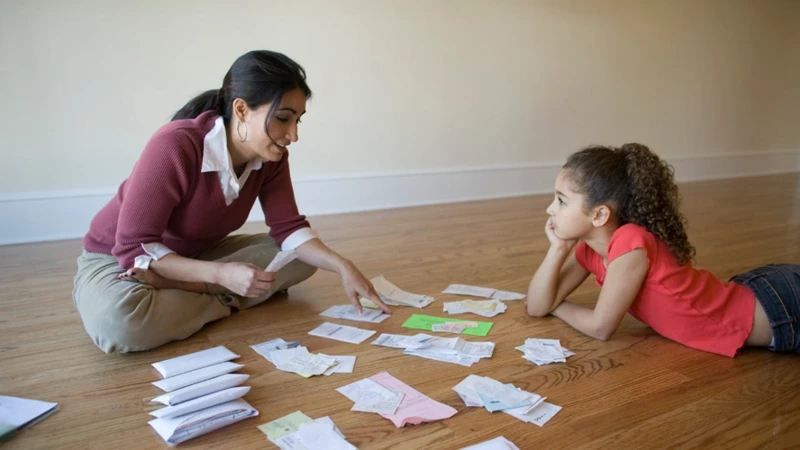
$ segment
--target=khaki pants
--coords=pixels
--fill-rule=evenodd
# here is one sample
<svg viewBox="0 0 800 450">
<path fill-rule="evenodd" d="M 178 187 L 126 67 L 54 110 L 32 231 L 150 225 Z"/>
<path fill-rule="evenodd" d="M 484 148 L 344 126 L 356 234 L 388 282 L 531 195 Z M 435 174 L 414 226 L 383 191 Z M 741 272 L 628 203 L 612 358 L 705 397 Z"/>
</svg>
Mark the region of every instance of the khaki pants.
<svg viewBox="0 0 800 450">
<path fill-rule="evenodd" d="M 89 335 L 97 346 L 107 353 L 117 351 L 121 353 L 151 349 L 175 340 L 185 339 L 198 331 L 207 323 L 229 316 L 232 308 L 246 309 L 264 301 L 275 293 L 288 288 L 305 280 L 315 273 L 316 268 L 296 260 L 281 269 L 271 291 L 259 298 L 246 298 L 231 294 L 205 294 L 173 289 L 158 289 L 133 281 L 123 281 L 116 278 L 123 271 L 114 256 L 84 251 L 78 259 L 78 271 L 74 281 L 73 299 Z M 248 262 L 265 268 L 280 249 L 272 238 L 265 234 L 229 236 L 214 247 L 196 256 L 196 259 L 223 262 Z"/>
</svg>

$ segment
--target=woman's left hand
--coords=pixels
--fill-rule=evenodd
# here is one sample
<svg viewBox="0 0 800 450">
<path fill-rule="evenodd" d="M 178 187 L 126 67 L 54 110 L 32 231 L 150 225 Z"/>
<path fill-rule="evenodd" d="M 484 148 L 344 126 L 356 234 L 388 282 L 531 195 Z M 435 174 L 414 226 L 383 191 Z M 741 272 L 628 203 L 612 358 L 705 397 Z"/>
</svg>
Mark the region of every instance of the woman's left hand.
<svg viewBox="0 0 800 450">
<path fill-rule="evenodd" d="M 341 271 L 342 284 L 345 291 L 359 314 L 362 312 L 362 306 L 358 297 L 363 297 L 378 305 L 383 312 L 391 315 L 391 309 L 381 300 L 370 281 L 351 263 L 347 265 Z"/>
</svg>

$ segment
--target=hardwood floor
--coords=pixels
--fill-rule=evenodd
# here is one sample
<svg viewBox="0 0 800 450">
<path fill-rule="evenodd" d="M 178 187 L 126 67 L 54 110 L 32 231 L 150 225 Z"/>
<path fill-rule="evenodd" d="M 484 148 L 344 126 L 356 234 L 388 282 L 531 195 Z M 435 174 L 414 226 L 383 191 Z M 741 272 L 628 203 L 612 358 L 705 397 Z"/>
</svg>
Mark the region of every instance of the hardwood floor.
<svg viewBox="0 0 800 450">
<path fill-rule="evenodd" d="M 255 426 L 299 410 L 314 418 L 329 415 L 352 444 L 362 449 L 454 449 L 502 435 L 524 449 L 579 448 L 787 448 L 800 446 L 800 354 L 775 354 L 764 349 L 747 349 L 734 359 L 704 353 L 667 341 L 629 316 L 609 342 L 594 341 L 552 317 L 537 319 L 526 316 L 521 302 L 508 302 L 508 311 L 492 319 L 496 324 L 486 339 L 498 344 L 493 357 L 469 368 L 403 355 L 400 350 L 363 344 L 353 345 L 306 335 L 309 330 L 326 319 L 317 314 L 330 306 L 348 302 L 335 275 L 321 272 L 283 296 L 210 325 L 190 339 L 144 353 L 106 356 L 88 339 L 71 299 L 72 280 L 81 246 L 79 240 L 39 244 L 0 247 L 0 394 L 58 402 L 62 410 L 5 443 L 3 449 L 108 448 L 167 448 L 147 423 L 159 390 L 150 384 L 160 378 L 149 363 L 222 344 L 240 355 L 253 390 L 245 397 L 261 415 L 182 444 L 182 448 L 275 448 Z M 356 262 L 368 278 L 380 274 L 407 291 L 431 295 L 438 300 L 422 312 L 442 316 L 441 302 L 458 298 L 439 293 L 451 282 L 524 292 L 548 245 L 543 230 L 549 195 L 311 218 L 327 243 Z M 723 278 L 771 262 L 800 262 L 800 173 L 741 179 L 690 183 L 682 186 L 690 238 L 697 248 L 699 265 Z M 352 403 L 333 389 L 384 370 L 430 397 L 455 407 L 459 413 L 447 420 L 399 429 L 376 414 L 350 412 Z M 467 408 L 451 388 L 470 373 L 488 376 L 543 395 L 564 409 L 542 428 L 478 408 Z M 276 337 L 300 341 L 313 352 L 358 356 L 354 373 L 306 379 L 280 371 L 248 347 Z M 536 367 L 513 348 L 529 337 L 557 338 L 577 354 L 566 363 Z M 395 307 L 393 317 L 379 325 L 339 322 L 390 333 L 411 334 L 399 325 L 417 309 Z M 571 298 L 590 305 L 599 291 L 590 277 Z M 264 229 L 249 223 L 243 231 L 252 232 Z"/>
</svg>

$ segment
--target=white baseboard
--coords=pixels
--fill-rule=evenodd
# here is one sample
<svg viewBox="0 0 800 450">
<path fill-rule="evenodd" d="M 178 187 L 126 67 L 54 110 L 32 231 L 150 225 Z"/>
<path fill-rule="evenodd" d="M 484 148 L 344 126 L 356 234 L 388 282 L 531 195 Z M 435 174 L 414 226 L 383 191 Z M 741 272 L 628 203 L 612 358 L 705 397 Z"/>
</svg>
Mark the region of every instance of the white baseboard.
<svg viewBox="0 0 800 450">
<path fill-rule="evenodd" d="M 372 173 L 294 180 L 294 186 L 298 205 L 302 213 L 311 216 L 508 197 L 547 193 L 552 192 L 554 179 L 562 163 L 546 163 L 399 172 Z M 106 188 L 8 194 L 0 194 L 0 245 L 79 238 L 84 235 L 94 214 L 116 194 L 116 187 Z M 674 165 L 677 181 L 691 181 L 730 178 L 781 173 L 800 172 L 800 151 L 772 151 L 669 158 L 669 162 Z M 257 203 L 249 217 L 250 221 L 263 221 L 263 215 Z"/>
</svg>

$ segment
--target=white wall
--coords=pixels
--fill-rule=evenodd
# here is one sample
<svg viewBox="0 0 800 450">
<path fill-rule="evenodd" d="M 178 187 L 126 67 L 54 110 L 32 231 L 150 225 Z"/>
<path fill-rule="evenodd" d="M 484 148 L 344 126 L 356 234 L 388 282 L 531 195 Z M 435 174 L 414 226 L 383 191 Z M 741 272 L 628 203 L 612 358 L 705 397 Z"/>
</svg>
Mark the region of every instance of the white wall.
<svg viewBox="0 0 800 450">
<path fill-rule="evenodd" d="M 154 1 L 0 1 L 0 145 L 0 215 L 18 217 L 12 225 L 0 225 L 0 243 L 81 235 L 96 205 L 102 205 L 128 173 L 150 135 L 195 93 L 218 86 L 234 58 L 251 49 L 264 48 L 283 51 L 306 67 L 314 95 L 291 157 L 301 207 L 310 214 L 538 192 L 552 185 L 552 173 L 569 153 L 590 143 L 644 142 L 675 164 L 680 178 L 698 178 L 800 169 L 800 128 L 797 121 L 800 99 L 800 2 L 789 0 L 605 0 L 523 1 L 442 0 Z M 77 214 L 71 232 L 35 229 L 46 205 Z M 400 195 L 397 189 L 427 183 L 426 189 Z M 778 162 L 752 166 L 768 154 Z M 457 178 L 443 185 L 442 170 Z M 372 197 L 357 198 L 369 184 Z M 722 159 L 732 170 L 719 171 Z M 346 195 L 350 203 L 335 203 Z"/>
</svg>

